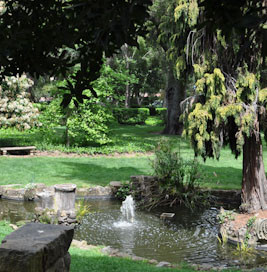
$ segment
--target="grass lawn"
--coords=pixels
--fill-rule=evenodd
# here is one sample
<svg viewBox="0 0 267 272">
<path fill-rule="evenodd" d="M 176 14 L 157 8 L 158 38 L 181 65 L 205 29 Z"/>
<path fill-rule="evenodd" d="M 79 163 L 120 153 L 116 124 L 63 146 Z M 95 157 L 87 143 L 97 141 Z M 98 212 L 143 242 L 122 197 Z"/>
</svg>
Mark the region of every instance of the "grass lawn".
<svg viewBox="0 0 267 272">
<path fill-rule="evenodd" d="M 58 183 L 75 183 L 79 187 L 100 185 L 105 186 L 111 181 L 128 181 L 131 175 L 149 175 L 153 173 L 149 160 L 149 156 L 140 153 L 135 157 L 85 157 L 71 158 L 43 157 L 0 157 L 0 168 L 1 174 L 0 181 L 0 185 L 18 183 L 24 185 L 32 182 L 37 183 L 44 183 L 48 185 L 52 185 Z M 163 128 L 160 126 L 143 125 L 137 126 L 117 126 L 112 127 L 113 140 L 113 144 L 103 147 L 99 147 L 98 153 L 129 152 L 143 152 L 153 150 L 160 138 L 165 137 L 157 133 Z M 204 181 L 201 186 L 208 188 L 235 189 L 240 189 L 242 176 L 242 157 L 235 159 L 230 150 L 226 147 L 221 152 L 221 156 L 219 161 L 212 159 L 207 159 L 205 163 L 199 158 L 204 176 Z M 15 145 L 35 144 L 41 149 L 60 150 L 59 146 L 43 144 L 37 141 L 36 132 L 24 132 L 6 131 L 0 130 L 0 146 Z M 192 150 L 188 141 L 181 139 L 177 136 L 169 136 L 180 150 L 182 156 L 188 159 L 192 159 L 194 155 Z M 88 147 L 86 148 L 74 148 L 68 151 L 84 152 L 89 153 L 96 151 L 97 147 Z M 265 141 L 263 144 L 265 168 L 267 166 L 267 146 Z M 66 151 L 65 146 L 61 151 Z"/>
<path fill-rule="evenodd" d="M 169 271 L 178 272 L 178 271 L 182 272 L 186 272 L 195 271 L 194 269 L 185 266 L 178 269 L 162 268 L 158 268 L 145 262 L 139 261 L 134 261 L 130 259 L 126 258 L 122 258 L 110 257 L 105 255 L 101 253 L 99 249 L 83 250 L 77 248 L 71 247 L 70 251 L 71 257 L 71 272 L 88 272 L 86 271 L 95 272 L 100 272 L 98 271 L 105 272 L 165 272 Z"/>
<path fill-rule="evenodd" d="M 51 185 L 59 183 L 74 183 L 79 187 L 100 185 L 105 186 L 111 181 L 128 181 L 131 175 L 141 175 L 148 174 L 151 170 L 149 165 L 149 161 L 147 157 L 139 156 L 141 157 L 127 158 L 110 158 L 104 157 L 90 158 L 86 157 L 72 158 L 40 157 L 14 158 L 4 157 L 0 157 L 0 168 L 1 170 L 0 185 L 16 183 L 24 185 L 32 182 L 35 183 L 44 183 L 48 185 Z"/>
<path fill-rule="evenodd" d="M 64 152 L 71 152 L 91 154 L 101 154 L 122 153 L 141 152 L 145 152 L 153 150 L 155 145 L 162 136 L 158 134 L 164 128 L 160 125 L 137 125 L 135 126 L 114 124 L 110 129 L 110 137 L 112 142 L 106 145 L 100 146 L 76 147 L 75 146 L 67 148 L 64 144 L 64 128 L 60 127 L 55 129 L 53 138 L 55 142 L 51 142 L 41 130 L 37 130 L 21 132 L 12 129 L 4 130 L 0 130 L 0 147 L 9 146 L 20 146 L 35 145 L 40 150 L 48 150 L 52 151 L 56 150 Z"/>
<path fill-rule="evenodd" d="M 79 187 L 100 185 L 105 186 L 111 181 L 128 181 L 131 175 L 148 175 L 153 173 L 148 156 L 143 156 L 139 155 L 135 157 L 88 157 L 68 158 L 46 157 L 26 157 L 22 158 L 8 157 L 0 157 L 0 171 L 1 169 L 0 185 L 18 183 L 24 185 L 32 182 L 37 183 L 44 183 L 48 185 L 52 185 L 58 183 L 75 183 Z M 236 160 L 228 148 L 224 148 L 221 153 L 220 161 L 209 159 L 204 163 L 201 159 L 199 161 L 203 170 L 204 180 L 203 187 L 213 188 L 234 189 L 240 189 L 242 176 L 242 157 Z M 180 146 L 181 154 L 186 158 L 193 158 L 193 152 L 187 143 L 183 142 Z M 264 155 L 264 160 L 266 166 L 267 164 L 267 151 L 265 146 Z"/>
</svg>

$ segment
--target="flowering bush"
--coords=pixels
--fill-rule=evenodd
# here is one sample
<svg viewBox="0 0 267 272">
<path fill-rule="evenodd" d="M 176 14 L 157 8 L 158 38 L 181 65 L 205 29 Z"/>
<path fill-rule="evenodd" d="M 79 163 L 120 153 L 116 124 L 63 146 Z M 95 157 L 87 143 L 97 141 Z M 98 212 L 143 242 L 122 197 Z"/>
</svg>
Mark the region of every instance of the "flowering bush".
<svg viewBox="0 0 267 272">
<path fill-rule="evenodd" d="M 33 81 L 26 77 L 26 75 L 22 75 L 21 77 L 17 76 L 7 77 L 3 81 L 0 87 L 0 127 L 5 128 L 14 127 L 20 130 L 26 130 L 31 128 L 35 126 L 39 126 L 39 122 L 37 121 L 39 113 L 37 108 L 35 108 L 29 99 L 29 95 L 26 91 L 33 85 Z"/>
</svg>

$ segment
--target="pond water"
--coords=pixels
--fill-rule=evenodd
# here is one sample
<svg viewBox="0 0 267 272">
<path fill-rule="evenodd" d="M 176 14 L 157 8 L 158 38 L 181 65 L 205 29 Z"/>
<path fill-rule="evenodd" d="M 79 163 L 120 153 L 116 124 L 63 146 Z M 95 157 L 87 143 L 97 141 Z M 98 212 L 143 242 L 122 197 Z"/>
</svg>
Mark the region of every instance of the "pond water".
<svg viewBox="0 0 267 272">
<path fill-rule="evenodd" d="M 136 211 L 133 224 L 120 224 L 122 215 L 120 209 L 121 203 L 117 201 L 101 200 L 89 200 L 90 209 L 90 213 L 84 217 L 82 224 L 77 227 L 75 233 L 75 239 L 82 240 L 86 240 L 88 244 L 99 245 L 107 245 L 126 253 L 159 261 L 166 261 L 174 263 L 186 262 L 196 264 L 207 264 L 217 267 L 236 267 L 245 266 L 249 268 L 267 265 L 267 256 L 265 252 L 252 252 L 248 254 L 240 254 L 233 246 L 221 246 L 217 239 L 218 225 L 216 217 L 219 211 L 217 208 L 211 208 L 193 213 L 188 210 L 179 208 L 175 210 L 160 210 L 151 213 Z M 29 218 L 34 209 L 35 203 L 0 200 L 0 219 L 7 219 L 14 223 L 25 218 Z M 175 212 L 175 218 L 171 221 L 164 221 L 160 219 L 161 212 Z"/>
</svg>

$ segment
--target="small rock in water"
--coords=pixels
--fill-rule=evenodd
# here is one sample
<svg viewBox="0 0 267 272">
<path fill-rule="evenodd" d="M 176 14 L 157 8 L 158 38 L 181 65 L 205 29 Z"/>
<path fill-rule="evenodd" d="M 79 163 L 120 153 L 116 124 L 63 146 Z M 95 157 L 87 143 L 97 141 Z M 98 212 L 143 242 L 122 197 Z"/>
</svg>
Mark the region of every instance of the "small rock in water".
<svg viewBox="0 0 267 272">
<path fill-rule="evenodd" d="M 175 213 L 163 213 L 160 215 L 160 219 L 164 219 L 162 220 L 167 219 L 172 219 L 175 215 Z"/>
<path fill-rule="evenodd" d="M 156 266 L 157 267 L 169 267 L 172 265 L 168 262 L 162 261 L 163 262 L 159 262 Z"/>
</svg>

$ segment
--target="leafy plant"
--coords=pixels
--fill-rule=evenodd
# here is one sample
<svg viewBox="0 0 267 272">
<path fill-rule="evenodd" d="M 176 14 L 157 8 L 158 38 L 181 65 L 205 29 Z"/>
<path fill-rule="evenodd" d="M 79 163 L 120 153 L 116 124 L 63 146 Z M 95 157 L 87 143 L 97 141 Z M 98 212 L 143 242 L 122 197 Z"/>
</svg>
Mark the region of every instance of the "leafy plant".
<svg viewBox="0 0 267 272">
<path fill-rule="evenodd" d="M 90 212 L 90 206 L 85 200 L 81 200 L 75 203 L 76 213 L 76 220 L 79 222 L 81 222 L 82 218 Z"/>
<path fill-rule="evenodd" d="M 147 108 L 114 108 L 113 110 L 113 114 L 114 116 L 120 124 L 132 124 L 130 125 L 137 124 L 144 124 L 146 119 L 149 117 L 149 109 Z"/>
<path fill-rule="evenodd" d="M 118 199 L 123 201 L 123 199 L 124 201 L 129 194 L 130 196 L 130 185 L 127 183 L 125 183 L 121 186 L 123 187 L 120 187 L 116 193 L 116 198 L 118 198 Z"/>
<path fill-rule="evenodd" d="M 226 234 L 227 233 L 221 233 L 221 238 L 218 234 L 217 238 L 221 246 L 223 247 L 227 244 L 228 238 Z"/>
<path fill-rule="evenodd" d="M 222 224 L 226 222 L 227 221 L 233 220 L 235 219 L 234 215 L 234 211 L 230 210 L 231 211 L 222 210 L 221 209 L 220 214 L 217 215 L 217 219 L 219 220 L 219 224 Z"/>
<path fill-rule="evenodd" d="M 43 210 L 39 210 L 32 214 L 32 217 L 30 218 L 32 221 L 47 224 L 58 224 L 58 220 L 57 215 L 56 215 L 54 210 L 52 209 L 47 209 L 49 208 Z"/>
<path fill-rule="evenodd" d="M 152 162 L 152 167 L 153 167 L 155 176 L 159 179 L 159 183 L 163 194 L 167 196 L 167 200 L 169 197 L 171 205 L 175 203 L 183 204 L 191 209 L 195 208 L 195 207 L 207 204 L 207 195 L 199 190 L 199 184 L 202 180 L 199 163 L 195 160 L 184 160 L 181 156 L 180 152 L 173 151 L 171 140 L 162 139 L 159 143 L 155 151 L 155 158 Z"/>
<path fill-rule="evenodd" d="M 100 102 L 95 100 L 96 99 L 91 98 L 90 102 L 86 101 L 78 107 L 77 111 L 69 117 L 66 124 L 68 129 L 71 141 L 73 143 L 80 146 L 93 145 L 97 144 L 101 145 L 109 143 L 111 141 L 109 137 L 109 128 L 108 126 L 111 122 L 113 118 L 107 107 L 103 106 Z"/>
<path fill-rule="evenodd" d="M 243 258 L 245 258 L 249 256 L 254 253 L 254 249 L 253 248 L 248 246 L 248 245 L 245 241 L 241 241 L 241 242 L 237 244 L 236 252 L 237 251 L 235 254 L 237 255 L 238 254 L 243 256 Z"/>
<path fill-rule="evenodd" d="M 249 245 L 249 241 L 251 237 L 251 232 L 253 228 L 255 222 L 257 218 L 258 217 L 254 216 L 250 218 L 249 218 L 246 225 L 247 228 L 246 231 L 243 243 L 244 243 L 244 246 L 248 247 Z"/>
</svg>

